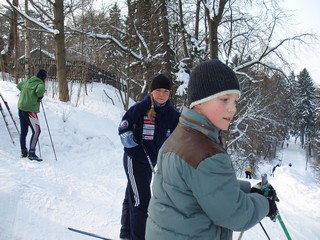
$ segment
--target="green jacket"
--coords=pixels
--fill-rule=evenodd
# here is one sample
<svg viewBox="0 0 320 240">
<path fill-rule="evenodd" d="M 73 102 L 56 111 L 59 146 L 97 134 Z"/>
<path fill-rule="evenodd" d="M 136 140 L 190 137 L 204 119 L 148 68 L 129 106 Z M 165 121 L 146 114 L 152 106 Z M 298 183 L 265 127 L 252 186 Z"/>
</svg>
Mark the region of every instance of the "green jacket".
<svg viewBox="0 0 320 240">
<path fill-rule="evenodd" d="M 152 187 L 153 195 L 149 203 L 146 233 L 146 240 L 231 240 L 233 231 L 245 231 L 257 224 L 268 214 L 269 206 L 268 199 L 258 193 L 246 193 L 240 189 L 240 185 L 237 179 L 229 156 L 219 143 L 219 130 L 207 118 L 188 108 L 184 108 L 181 115 L 178 125 L 159 151 L 157 165 L 158 169 L 155 175 Z"/>
<path fill-rule="evenodd" d="M 38 113 L 40 109 L 40 102 L 39 98 L 42 98 L 46 90 L 45 89 L 45 85 L 43 80 L 35 76 L 34 76 L 29 79 L 24 81 L 17 84 L 17 87 L 20 91 L 20 95 L 18 103 L 18 108 L 23 111 L 30 112 L 36 112 Z"/>
</svg>

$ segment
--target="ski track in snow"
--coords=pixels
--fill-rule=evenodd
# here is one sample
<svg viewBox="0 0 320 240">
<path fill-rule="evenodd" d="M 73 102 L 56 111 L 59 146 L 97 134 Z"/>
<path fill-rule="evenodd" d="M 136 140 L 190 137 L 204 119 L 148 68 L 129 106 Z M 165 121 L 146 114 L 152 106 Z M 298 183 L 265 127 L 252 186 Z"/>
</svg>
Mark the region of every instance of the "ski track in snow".
<svg viewBox="0 0 320 240">
<path fill-rule="evenodd" d="M 88 88 L 88 95 L 79 99 L 79 106 L 75 107 L 70 103 L 62 103 L 55 99 L 50 98 L 50 86 L 47 86 L 48 92 L 43 102 L 58 161 L 55 160 L 47 126 L 41 109 L 39 116 L 42 131 L 40 137 L 41 154 L 44 162 L 31 161 L 19 157 L 19 137 L 8 113 L 7 118 L 16 144 L 12 144 L 2 118 L 0 120 L 0 240 L 89 240 L 93 238 L 69 231 L 68 227 L 79 229 L 115 239 L 119 239 L 120 219 L 123 198 L 126 185 L 126 179 L 122 165 L 122 159 L 123 149 L 117 134 L 117 127 L 124 111 L 120 109 L 121 104 L 113 88 L 100 84 L 92 84 L 93 88 Z M 305 171 L 304 151 L 300 150 L 299 145 L 289 140 L 289 148 L 284 148 L 281 155 L 282 166 L 277 168 L 274 177 L 269 176 L 269 180 L 276 190 L 280 199 L 278 206 L 282 217 L 293 240 L 320 240 L 319 228 L 320 214 L 319 208 L 320 191 L 319 184 L 315 183 L 309 170 Z M 15 119 L 18 125 L 17 111 L 18 91 L 13 83 L 0 81 L 0 90 L 8 102 Z M 287 239 L 278 221 L 274 223 L 265 217 L 261 222 L 272 240 L 282 240 Z M 257 225 L 244 233 L 242 240 L 268 239 L 258 223 Z M 271 173 L 272 164 L 262 164 L 258 173 Z M 115 105 L 111 103 L 104 93 L 103 88 L 114 99 Z M 256 184 L 260 179 L 251 179 L 251 185 Z M 234 239 L 238 239 L 239 232 L 234 232 Z M 289 167 L 290 162 L 293 166 Z"/>
</svg>

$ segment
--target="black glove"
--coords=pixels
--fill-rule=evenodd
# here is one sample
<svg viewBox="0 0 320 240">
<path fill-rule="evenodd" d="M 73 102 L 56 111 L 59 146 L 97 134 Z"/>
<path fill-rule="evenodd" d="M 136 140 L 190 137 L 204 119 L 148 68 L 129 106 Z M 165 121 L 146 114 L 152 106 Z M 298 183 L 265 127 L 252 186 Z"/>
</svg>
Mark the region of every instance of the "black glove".
<svg viewBox="0 0 320 240">
<path fill-rule="evenodd" d="M 42 95 L 42 97 L 38 97 L 38 102 L 41 102 L 43 97 Z"/>
<path fill-rule="evenodd" d="M 137 127 L 134 127 L 133 132 L 133 139 L 136 143 L 140 144 L 140 143 L 142 139 L 142 129 Z"/>
<path fill-rule="evenodd" d="M 272 200 L 268 198 L 269 204 L 269 213 L 266 215 L 274 222 L 275 222 L 279 213 L 277 206 L 275 202 L 275 201 Z"/>
<path fill-rule="evenodd" d="M 268 183 L 262 186 L 260 181 L 259 183 L 252 187 L 251 189 L 251 193 L 258 193 L 265 196 L 266 197 L 271 200 L 279 202 L 279 198 L 278 198 L 275 190 L 272 185 Z"/>
<path fill-rule="evenodd" d="M 259 183 L 252 187 L 251 189 L 251 193 L 258 193 L 264 196 L 268 199 L 269 203 L 269 212 L 267 215 L 272 221 L 276 221 L 278 215 L 278 211 L 277 206 L 275 202 L 279 202 L 279 198 L 278 198 L 275 190 L 272 185 L 271 185 L 268 183 L 264 185 L 260 184 L 262 183 L 260 181 Z"/>
</svg>

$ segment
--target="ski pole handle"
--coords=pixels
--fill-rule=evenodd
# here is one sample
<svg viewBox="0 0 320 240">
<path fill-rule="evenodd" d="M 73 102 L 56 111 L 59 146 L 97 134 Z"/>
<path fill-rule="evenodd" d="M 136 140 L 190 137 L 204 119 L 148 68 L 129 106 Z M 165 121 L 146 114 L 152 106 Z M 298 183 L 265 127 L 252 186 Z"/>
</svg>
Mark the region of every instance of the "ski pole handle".
<svg viewBox="0 0 320 240">
<path fill-rule="evenodd" d="M 262 186 L 263 186 L 267 184 L 268 184 L 267 175 L 265 172 L 261 177 L 263 179 L 261 180 Z"/>
<path fill-rule="evenodd" d="M 264 196 L 268 196 L 269 194 L 269 184 L 267 179 L 267 175 L 266 173 L 262 175 L 261 185 L 261 189 L 264 195 Z"/>
</svg>

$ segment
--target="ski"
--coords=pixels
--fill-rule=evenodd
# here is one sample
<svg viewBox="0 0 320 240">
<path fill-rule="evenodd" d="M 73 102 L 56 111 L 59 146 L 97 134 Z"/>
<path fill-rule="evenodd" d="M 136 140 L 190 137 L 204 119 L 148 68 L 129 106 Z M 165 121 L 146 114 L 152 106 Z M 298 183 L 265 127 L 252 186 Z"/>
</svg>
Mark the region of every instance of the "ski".
<svg viewBox="0 0 320 240">
<path fill-rule="evenodd" d="M 68 226 L 68 230 L 78 233 L 92 237 L 104 240 L 112 240 L 112 239 L 101 236 L 93 233 L 77 229 L 69 227 Z"/>
</svg>

